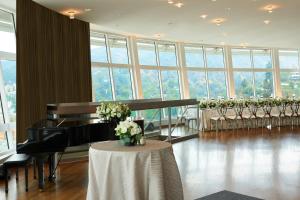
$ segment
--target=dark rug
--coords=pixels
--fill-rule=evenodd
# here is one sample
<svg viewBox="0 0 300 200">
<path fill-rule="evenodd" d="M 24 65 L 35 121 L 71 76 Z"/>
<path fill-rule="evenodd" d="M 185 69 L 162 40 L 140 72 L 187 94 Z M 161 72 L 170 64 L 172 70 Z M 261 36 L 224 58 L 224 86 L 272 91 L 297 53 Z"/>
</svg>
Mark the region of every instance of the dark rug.
<svg viewBox="0 0 300 200">
<path fill-rule="evenodd" d="M 204 197 L 196 199 L 197 200 L 264 200 L 262 199 L 261 199 L 244 195 L 228 191 L 224 190 Z"/>
</svg>

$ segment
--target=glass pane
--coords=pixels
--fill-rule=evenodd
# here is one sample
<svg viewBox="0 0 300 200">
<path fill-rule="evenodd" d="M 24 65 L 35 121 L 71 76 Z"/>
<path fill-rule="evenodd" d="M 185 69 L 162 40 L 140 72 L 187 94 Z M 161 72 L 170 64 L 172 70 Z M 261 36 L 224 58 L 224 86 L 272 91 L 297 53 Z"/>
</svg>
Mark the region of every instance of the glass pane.
<svg viewBox="0 0 300 200">
<path fill-rule="evenodd" d="M 255 92 L 257 97 L 264 97 L 264 98 L 273 96 L 273 76 L 272 72 L 256 72 L 255 75 Z"/>
<path fill-rule="evenodd" d="M 270 50 L 253 50 L 253 56 L 254 68 L 262 68 L 271 69 L 272 67 L 272 63 L 271 54 Z"/>
<path fill-rule="evenodd" d="M 251 72 L 234 72 L 234 76 L 235 92 L 237 97 L 249 97 L 254 96 L 253 87 L 253 73 Z"/>
<path fill-rule="evenodd" d="M 93 96 L 95 100 L 95 101 L 100 102 L 98 101 L 112 100 L 112 96 L 111 83 L 109 74 L 109 70 L 108 68 L 92 67 L 92 82 Z"/>
<path fill-rule="evenodd" d="M 111 37 L 109 38 L 109 42 L 111 57 L 111 61 L 112 63 L 121 64 L 129 64 L 128 54 L 127 47 L 127 40 L 124 38 L 115 37 Z"/>
<path fill-rule="evenodd" d="M 160 92 L 159 76 L 159 72 L 156 70 L 141 70 L 141 78 L 142 84 L 143 96 L 145 99 L 154 98 L 159 98 L 161 97 Z"/>
<path fill-rule="evenodd" d="M 163 95 L 163 99 L 165 100 L 169 100 L 180 99 L 180 92 L 178 72 L 176 71 L 163 71 L 161 72 Z"/>
<path fill-rule="evenodd" d="M 160 66 L 177 66 L 176 49 L 174 44 L 159 44 L 158 47 L 159 52 Z"/>
<path fill-rule="evenodd" d="M 227 97 L 226 82 L 225 73 L 223 72 L 208 72 L 209 89 L 210 93 L 210 98 L 217 98 L 222 97 L 226 98 Z"/>
<path fill-rule="evenodd" d="M 16 53 L 16 44 L 15 33 L 14 29 L 13 18 L 12 14 L 10 14 L 6 12 L 0 10 L 0 51 L 4 52 L 15 53 Z"/>
<path fill-rule="evenodd" d="M 224 68 L 224 60 L 223 49 L 221 48 L 217 48 L 217 47 L 215 48 L 207 48 L 205 49 L 206 51 L 207 67 L 216 68 Z"/>
<path fill-rule="evenodd" d="M 137 45 L 138 50 L 139 64 L 142 65 L 155 66 L 157 65 L 156 60 L 155 46 L 154 42 L 138 42 Z"/>
<path fill-rule="evenodd" d="M 113 70 L 113 74 L 115 90 L 115 96 L 116 100 L 129 100 L 133 98 L 132 88 L 131 81 L 131 77 L 129 69 L 123 68 L 114 68 Z"/>
<path fill-rule="evenodd" d="M 300 97 L 300 73 L 298 72 L 280 72 L 281 82 L 282 93 L 284 97 L 291 97 L 293 96 Z"/>
<path fill-rule="evenodd" d="M 8 111 L 10 119 L 10 122 L 15 122 L 16 120 L 16 61 L 2 60 L 0 61 L 1 63 L 3 76 L 5 93 L 6 95 L 7 105 L 9 110 Z"/>
<path fill-rule="evenodd" d="M 207 97 L 208 96 L 207 92 L 206 81 L 205 72 L 188 71 L 188 75 L 189 91 L 191 99 L 192 98 L 196 98 L 201 99 L 199 98 Z"/>
<path fill-rule="evenodd" d="M 244 49 L 232 49 L 232 64 L 234 68 L 251 68 L 251 61 L 250 54 L 250 50 Z"/>
<path fill-rule="evenodd" d="M 95 36 L 91 37 L 91 61 L 94 62 L 102 62 L 106 63 L 108 62 L 107 55 L 106 42 L 104 37 L 103 35 L 101 36 Z"/>
<path fill-rule="evenodd" d="M 280 68 L 289 68 L 293 69 L 294 68 L 299 68 L 298 51 L 291 51 L 279 50 L 279 58 Z"/>
<path fill-rule="evenodd" d="M 6 137 L 6 133 L 4 132 L 0 132 L 0 152 L 8 150 L 7 140 Z"/>
<path fill-rule="evenodd" d="M 185 56 L 186 64 L 187 67 L 204 67 L 203 50 L 203 48 L 202 47 L 198 47 L 186 46 L 184 48 L 185 52 Z"/>
</svg>

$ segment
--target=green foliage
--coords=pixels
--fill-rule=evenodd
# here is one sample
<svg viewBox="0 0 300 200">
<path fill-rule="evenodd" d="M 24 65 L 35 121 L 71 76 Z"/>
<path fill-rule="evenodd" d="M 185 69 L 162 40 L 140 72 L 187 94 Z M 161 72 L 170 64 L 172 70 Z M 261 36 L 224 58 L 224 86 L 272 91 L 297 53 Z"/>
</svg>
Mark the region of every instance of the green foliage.
<svg viewBox="0 0 300 200">
<path fill-rule="evenodd" d="M 222 108 L 243 107 L 252 107 L 250 106 L 259 107 L 269 107 L 280 106 L 284 105 L 285 106 L 287 105 L 300 104 L 300 98 L 298 99 L 284 98 L 274 98 L 268 97 L 270 98 L 266 98 L 238 99 L 233 99 L 225 100 L 227 99 L 215 100 L 201 100 L 199 104 L 199 108 L 203 110 L 205 109 Z"/>
<path fill-rule="evenodd" d="M 124 120 L 131 115 L 131 111 L 128 106 L 127 104 L 118 103 L 104 102 L 103 101 L 96 109 L 96 113 L 97 113 L 99 118 L 101 119 L 110 120 L 122 121 Z"/>
</svg>

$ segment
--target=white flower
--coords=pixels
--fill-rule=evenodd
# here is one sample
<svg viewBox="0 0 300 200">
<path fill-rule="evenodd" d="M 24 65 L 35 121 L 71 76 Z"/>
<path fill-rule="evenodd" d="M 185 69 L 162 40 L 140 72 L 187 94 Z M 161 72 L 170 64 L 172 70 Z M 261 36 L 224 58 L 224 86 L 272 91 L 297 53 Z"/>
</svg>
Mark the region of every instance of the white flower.
<svg viewBox="0 0 300 200">
<path fill-rule="evenodd" d="M 121 133 L 125 134 L 127 132 L 127 128 L 125 127 L 121 127 L 121 131 L 120 129 Z"/>
</svg>

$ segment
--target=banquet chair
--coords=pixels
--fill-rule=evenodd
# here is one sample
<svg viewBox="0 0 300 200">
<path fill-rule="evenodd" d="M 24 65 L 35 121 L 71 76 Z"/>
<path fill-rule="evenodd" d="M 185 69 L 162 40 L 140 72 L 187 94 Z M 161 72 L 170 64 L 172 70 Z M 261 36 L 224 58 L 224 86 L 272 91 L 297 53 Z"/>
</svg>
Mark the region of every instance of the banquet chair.
<svg viewBox="0 0 300 200">
<path fill-rule="evenodd" d="M 234 110 L 236 114 L 234 121 L 235 119 L 235 125 L 236 129 L 237 129 L 241 128 L 239 127 L 240 122 L 238 121 L 241 121 L 242 126 L 240 127 L 243 128 L 247 127 L 249 130 L 249 123 L 248 123 L 250 119 L 251 116 L 250 115 L 248 112 L 246 114 L 246 109 L 244 108 L 247 108 L 243 105 L 236 105 L 234 108 Z"/>
<path fill-rule="evenodd" d="M 197 123 L 197 106 L 189 106 L 187 109 L 187 111 L 185 115 L 185 124 L 187 125 L 188 129 L 191 127 L 195 129 L 196 129 Z M 189 125 L 191 124 L 192 126 Z M 195 124 L 195 128 L 194 126 Z"/>
<path fill-rule="evenodd" d="M 217 134 L 219 130 L 219 123 L 220 121 L 221 129 L 222 131 L 223 129 L 223 122 L 227 120 L 226 119 L 227 108 L 225 108 L 219 107 L 214 110 L 217 112 L 217 115 L 211 117 L 210 120 L 210 126 L 212 131 L 213 129 L 213 124 L 215 124 L 215 128 Z"/>
<path fill-rule="evenodd" d="M 258 106 L 256 114 L 257 120 L 257 127 L 261 127 L 261 128 L 265 127 L 266 123 L 266 115 L 264 111 L 263 106 Z M 259 122 L 260 120 L 260 124 L 259 126 Z"/>
<path fill-rule="evenodd" d="M 264 113 L 264 121 L 267 123 L 264 123 L 264 125 L 272 127 L 273 123 L 273 117 L 271 113 L 272 113 L 273 108 L 271 104 L 267 104 L 263 106 L 262 105 L 262 109 Z"/>
<path fill-rule="evenodd" d="M 296 126 L 298 125 L 299 111 L 299 103 L 297 101 L 293 101 L 293 103 L 291 105 L 292 114 L 291 118 L 292 124 L 292 128 L 295 124 Z"/>
<path fill-rule="evenodd" d="M 248 108 L 250 115 L 250 119 L 249 119 L 251 124 L 251 128 L 257 128 L 258 126 L 258 120 L 259 118 L 257 116 L 258 106 L 254 104 L 250 104 L 248 107 Z"/>
<path fill-rule="evenodd" d="M 275 105 L 272 110 L 271 113 L 271 118 L 274 119 L 273 121 L 274 123 L 273 122 L 272 127 L 273 125 L 274 124 L 274 126 L 279 127 L 281 126 L 281 118 L 280 109 L 280 105 Z M 275 119 L 276 121 L 274 122 Z"/>
<path fill-rule="evenodd" d="M 286 104 L 282 102 L 281 105 L 278 106 L 277 109 L 278 107 L 279 117 L 279 126 L 284 126 L 285 124 L 284 119 L 285 121 L 286 106 L 287 106 Z"/>
<path fill-rule="evenodd" d="M 292 106 L 293 108 L 293 103 L 288 103 L 286 106 L 286 108 L 284 113 L 284 117 L 285 121 L 284 125 L 289 126 L 290 124 L 293 128 L 293 118 L 294 114 L 293 111 L 294 113 Z"/>
</svg>

